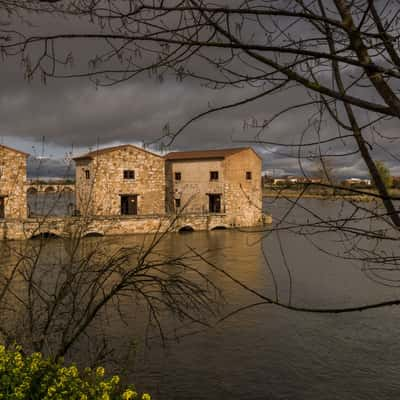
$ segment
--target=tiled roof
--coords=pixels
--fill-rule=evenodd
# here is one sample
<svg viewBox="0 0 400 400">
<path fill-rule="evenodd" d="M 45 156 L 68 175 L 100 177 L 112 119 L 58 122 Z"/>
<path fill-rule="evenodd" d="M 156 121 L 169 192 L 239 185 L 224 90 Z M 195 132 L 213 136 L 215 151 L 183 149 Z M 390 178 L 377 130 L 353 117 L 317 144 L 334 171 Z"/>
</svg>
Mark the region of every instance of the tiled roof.
<svg viewBox="0 0 400 400">
<path fill-rule="evenodd" d="M 119 150 L 126 148 L 131 148 L 145 152 L 158 157 L 162 157 L 162 156 L 144 149 L 140 147 L 129 144 L 123 144 L 125 145 L 121 145 L 110 147 L 99 149 L 89 152 L 80 156 L 72 158 L 75 160 L 86 159 L 91 159 L 99 155 Z"/>
<path fill-rule="evenodd" d="M 242 147 L 238 148 L 217 149 L 211 150 L 203 150 L 191 151 L 173 152 L 169 153 L 164 156 L 166 160 L 178 160 L 201 159 L 225 158 L 233 154 L 249 149 L 255 151 L 250 147 Z"/>
<path fill-rule="evenodd" d="M 0 148 L 1 148 L 11 151 L 24 155 L 28 157 L 30 154 L 13 148 L 3 145 L 0 144 Z"/>
</svg>

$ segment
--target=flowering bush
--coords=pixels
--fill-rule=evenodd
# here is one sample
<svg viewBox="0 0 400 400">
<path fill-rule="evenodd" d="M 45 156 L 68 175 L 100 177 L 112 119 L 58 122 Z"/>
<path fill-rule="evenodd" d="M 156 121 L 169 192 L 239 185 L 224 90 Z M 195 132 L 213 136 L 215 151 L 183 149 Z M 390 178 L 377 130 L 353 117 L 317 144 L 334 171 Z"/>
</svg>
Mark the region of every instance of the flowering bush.
<svg viewBox="0 0 400 400">
<path fill-rule="evenodd" d="M 0 399 L 15 400 L 132 400 L 151 400 L 150 394 L 145 393 L 140 397 L 133 387 L 121 388 L 119 376 L 113 376 L 107 380 L 104 376 L 106 372 L 102 366 L 94 370 L 87 368 L 81 373 L 75 365 L 64 366 L 62 362 L 55 362 L 50 358 L 43 358 L 42 353 L 35 353 L 24 357 L 19 346 L 12 350 L 0 345 Z"/>
</svg>

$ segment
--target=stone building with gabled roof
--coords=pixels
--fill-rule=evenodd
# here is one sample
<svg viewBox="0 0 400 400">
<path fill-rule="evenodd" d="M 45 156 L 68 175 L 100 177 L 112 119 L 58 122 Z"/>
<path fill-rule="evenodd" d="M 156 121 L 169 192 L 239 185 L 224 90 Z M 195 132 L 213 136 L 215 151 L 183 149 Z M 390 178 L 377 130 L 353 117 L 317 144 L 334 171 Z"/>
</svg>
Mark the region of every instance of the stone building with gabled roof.
<svg viewBox="0 0 400 400">
<path fill-rule="evenodd" d="M 164 161 L 163 157 L 133 145 L 129 144 L 105 148 L 90 152 L 78 157 L 74 158 L 76 165 L 76 209 L 82 215 L 104 216 L 121 215 L 165 215 L 165 180 Z"/>
<path fill-rule="evenodd" d="M 195 151 L 171 152 L 165 156 L 166 166 L 167 207 L 170 212 L 178 212 L 182 214 L 219 214 L 224 215 L 226 224 L 230 226 L 253 226 L 262 223 L 262 194 L 261 183 L 262 161 L 259 155 L 250 147 L 238 148 Z"/>
<path fill-rule="evenodd" d="M 27 161 L 29 154 L 0 144 L 0 219 L 23 219 L 27 218 L 27 196 L 26 191 Z"/>
<path fill-rule="evenodd" d="M 187 216 L 213 216 L 224 220 L 224 226 L 254 226 L 262 223 L 262 203 L 261 180 L 262 160 L 251 147 L 226 149 L 176 152 L 171 152 L 163 157 L 133 145 L 122 145 L 96 150 L 75 158 L 76 166 L 76 204 L 78 212 L 82 215 L 101 216 L 172 216 L 176 214 Z"/>
</svg>

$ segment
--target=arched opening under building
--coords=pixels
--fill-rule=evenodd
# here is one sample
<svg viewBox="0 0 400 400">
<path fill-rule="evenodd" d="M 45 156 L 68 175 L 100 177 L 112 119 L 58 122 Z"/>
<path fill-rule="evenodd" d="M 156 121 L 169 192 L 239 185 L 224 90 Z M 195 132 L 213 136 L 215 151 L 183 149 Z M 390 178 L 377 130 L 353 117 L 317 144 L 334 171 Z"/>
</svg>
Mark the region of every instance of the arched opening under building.
<svg viewBox="0 0 400 400">
<path fill-rule="evenodd" d="M 29 189 L 28 187 L 27 193 L 31 195 L 34 195 L 38 193 L 38 189 L 34 187 L 30 187 Z"/>
<path fill-rule="evenodd" d="M 56 192 L 55 188 L 52 186 L 50 186 L 45 189 L 45 193 L 52 193 Z"/>
<path fill-rule="evenodd" d="M 44 232 L 42 232 L 32 235 L 30 239 L 34 240 L 43 239 L 56 239 L 60 238 L 60 236 L 52 232 L 48 231 Z"/>
<path fill-rule="evenodd" d="M 194 232 L 194 231 L 193 227 L 189 225 L 186 225 L 184 226 L 180 228 L 179 228 L 178 232 L 181 233 L 185 233 Z"/>
<path fill-rule="evenodd" d="M 216 230 L 224 230 L 228 229 L 226 226 L 222 225 L 218 225 L 210 229 L 213 231 Z"/>
<path fill-rule="evenodd" d="M 89 232 L 84 235 L 85 238 L 90 237 L 103 237 L 104 235 L 103 233 L 94 231 L 93 232 Z"/>
</svg>

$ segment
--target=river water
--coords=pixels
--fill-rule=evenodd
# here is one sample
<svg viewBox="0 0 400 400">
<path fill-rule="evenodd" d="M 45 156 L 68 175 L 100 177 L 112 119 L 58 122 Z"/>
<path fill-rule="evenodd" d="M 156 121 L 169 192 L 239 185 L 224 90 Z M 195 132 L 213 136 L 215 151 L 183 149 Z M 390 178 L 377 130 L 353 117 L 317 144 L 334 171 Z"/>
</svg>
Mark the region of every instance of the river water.
<svg viewBox="0 0 400 400">
<path fill-rule="evenodd" d="M 247 308 L 210 327 L 187 326 L 182 330 L 187 335 L 164 346 L 156 336 L 146 347 L 140 336 L 144 319 L 134 302 L 127 300 L 124 306 L 126 319 L 122 324 L 117 313 L 109 315 L 106 332 L 117 353 L 125 357 L 133 340 L 137 343 L 135 356 L 125 358 L 128 381 L 136 383 L 138 388 L 152 393 L 155 400 L 199 400 L 326 399 L 394 399 L 400 395 L 400 322 L 400 311 L 398 307 L 389 307 L 345 314 L 321 314 L 293 311 L 273 305 L 264 304 Z M 400 297 L 400 289 L 396 287 L 400 273 L 392 270 L 389 280 L 377 282 L 366 271 L 366 261 L 351 260 L 350 236 L 324 229 L 316 235 L 304 235 L 284 229 L 278 233 L 268 235 L 264 232 L 218 231 L 168 235 L 162 245 L 163 250 L 172 254 L 178 254 L 194 247 L 198 252 L 207 251 L 207 259 L 224 269 L 236 279 L 256 291 L 270 297 L 275 297 L 273 273 L 281 303 L 318 308 L 339 308 L 379 302 Z M 223 291 L 224 301 L 220 310 L 222 316 L 242 307 L 262 301 L 259 298 L 209 266 L 202 265 L 203 271 Z M 336 202 L 306 199 L 288 216 L 288 221 L 316 221 L 317 215 L 308 213 L 304 206 L 327 218 L 353 212 L 351 207 L 344 207 Z M 265 206 L 277 222 L 291 204 L 281 200 L 276 202 L 266 202 Z M 138 236 L 109 239 L 123 246 L 138 242 Z M 398 242 L 382 243 L 382 251 L 398 250 Z M 165 317 L 165 329 L 175 329 L 177 325 Z M 376 246 L 375 241 L 371 240 L 359 248 Z M 329 253 L 347 255 L 348 260 L 336 257 Z"/>
</svg>

